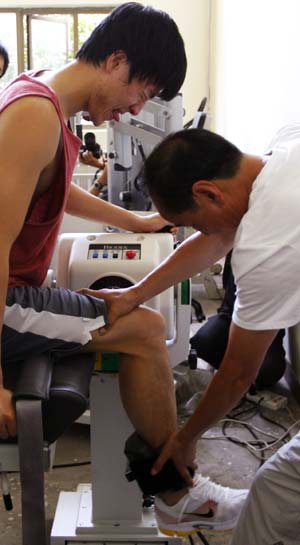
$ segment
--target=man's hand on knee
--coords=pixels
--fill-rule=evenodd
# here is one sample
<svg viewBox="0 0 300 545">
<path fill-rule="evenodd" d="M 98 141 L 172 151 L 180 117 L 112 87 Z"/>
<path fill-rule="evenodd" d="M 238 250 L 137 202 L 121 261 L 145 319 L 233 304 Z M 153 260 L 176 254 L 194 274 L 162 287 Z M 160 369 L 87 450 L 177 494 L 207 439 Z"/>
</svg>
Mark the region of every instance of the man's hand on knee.
<svg viewBox="0 0 300 545">
<path fill-rule="evenodd" d="M 78 290 L 79 293 L 102 299 L 106 302 L 108 310 L 108 320 L 109 324 L 113 324 L 118 318 L 127 314 L 139 305 L 138 304 L 136 298 L 131 288 L 117 289 L 109 289 L 95 290 L 85 288 Z"/>
</svg>

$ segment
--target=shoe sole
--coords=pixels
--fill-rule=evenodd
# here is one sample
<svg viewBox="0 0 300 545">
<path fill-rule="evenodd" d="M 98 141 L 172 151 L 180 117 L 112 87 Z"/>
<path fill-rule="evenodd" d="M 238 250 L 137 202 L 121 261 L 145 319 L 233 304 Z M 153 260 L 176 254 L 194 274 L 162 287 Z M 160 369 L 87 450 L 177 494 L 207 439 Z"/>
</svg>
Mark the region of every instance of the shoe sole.
<svg viewBox="0 0 300 545">
<path fill-rule="evenodd" d="M 229 529 L 222 529 L 224 530 L 218 529 L 211 529 L 199 527 L 195 529 L 188 531 L 180 531 L 168 530 L 163 528 L 159 528 L 159 531 L 165 535 L 169 536 L 170 537 L 181 537 L 183 538 L 194 535 L 197 535 L 197 532 L 202 531 L 200 532 L 204 531 L 205 535 L 209 538 L 215 536 L 221 532 L 222 532 L 222 535 L 227 534 L 231 534 L 233 528 Z"/>
<path fill-rule="evenodd" d="M 158 525 L 160 532 L 166 535 L 171 536 L 177 536 L 182 537 L 190 535 L 195 534 L 199 531 L 203 530 L 207 530 L 212 532 L 229 531 L 233 530 L 235 527 L 237 522 L 237 518 L 233 521 L 229 521 L 225 523 L 201 523 L 197 524 L 196 522 L 187 524 L 187 523 L 178 524 L 178 529 L 174 530 L 172 527 Z"/>
</svg>

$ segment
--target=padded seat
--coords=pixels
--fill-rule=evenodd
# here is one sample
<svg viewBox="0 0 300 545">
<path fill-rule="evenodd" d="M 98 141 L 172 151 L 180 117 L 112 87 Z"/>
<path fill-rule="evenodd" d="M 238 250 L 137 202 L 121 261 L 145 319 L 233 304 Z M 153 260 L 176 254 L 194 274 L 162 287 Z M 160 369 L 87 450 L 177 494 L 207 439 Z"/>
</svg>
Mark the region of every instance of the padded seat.
<svg viewBox="0 0 300 545">
<path fill-rule="evenodd" d="M 48 469 L 51 463 L 51 446 L 87 408 L 89 395 L 89 386 L 93 368 L 94 354 L 76 353 L 54 359 L 45 354 L 34 356 L 24 361 L 3 366 L 3 374 L 5 387 L 12 390 L 16 407 L 18 434 L 18 439 L 0 440 L 0 472 L 20 470 L 22 503 L 22 523 L 23 545 L 46 545 L 47 541 L 46 532 L 46 521 L 44 501 L 44 471 Z M 7 508 L 11 508 L 8 495 L 5 499 Z"/>
</svg>

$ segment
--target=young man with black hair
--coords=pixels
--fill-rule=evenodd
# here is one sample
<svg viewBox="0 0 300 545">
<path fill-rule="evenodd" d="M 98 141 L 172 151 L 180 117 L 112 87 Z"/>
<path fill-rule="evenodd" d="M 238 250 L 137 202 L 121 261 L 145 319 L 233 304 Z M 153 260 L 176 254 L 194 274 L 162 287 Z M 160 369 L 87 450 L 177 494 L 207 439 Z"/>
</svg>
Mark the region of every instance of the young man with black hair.
<svg viewBox="0 0 300 545">
<path fill-rule="evenodd" d="M 146 308 L 139 308 L 110 325 L 106 319 L 105 303 L 97 298 L 61 289 L 42 288 L 52 255 L 64 211 L 136 232 L 159 230 L 166 222 L 157 214 L 141 217 L 97 198 L 70 182 L 81 142 L 68 128 L 67 120 L 78 111 L 85 111 L 95 125 L 112 120 L 118 121 L 122 113 L 129 112 L 136 116 L 147 100 L 156 95 L 168 101 L 174 97 L 183 83 L 186 70 L 186 59 L 183 41 L 173 20 L 165 12 L 131 2 L 120 5 L 97 26 L 71 63 L 56 71 L 41 71 L 20 76 L 0 94 L 0 148 L 2 153 L 0 164 L 1 267 L 0 276 L 0 317 L 3 321 L 2 336 L 2 362 L 4 367 L 31 354 L 55 350 L 114 351 L 121 353 L 120 386 L 123 403 L 135 429 L 153 448 L 161 448 L 176 428 L 176 408 L 173 380 L 165 340 L 165 325 L 160 314 Z M 5 388 L 0 374 L 0 438 L 16 435 L 16 424 L 10 391 Z M 237 491 L 232 517 L 232 501 L 229 510 L 225 504 L 222 524 L 234 524 L 246 495 Z M 200 496 L 196 506 L 207 518 L 207 507 Z M 18 147 L 18 162 L 11 156 Z M 193 482 L 188 471 L 185 476 L 189 484 Z M 201 489 L 207 489 L 205 482 Z"/>
<path fill-rule="evenodd" d="M 106 223 L 133 231 L 155 231 L 167 222 L 159 216 L 141 217 L 97 198 L 70 183 L 73 170 L 79 152 L 80 140 L 68 130 L 67 120 L 78 111 L 85 111 L 95 125 L 112 120 L 118 121 L 122 113 L 138 114 L 147 100 L 156 95 L 166 100 L 172 99 L 180 89 L 186 73 L 186 58 L 182 39 L 174 22 L 166 13 L 131 2 L 119 6 L 98 25 L 76 55 L 76 60 L 57 71 L 44 71 L 21 75 L 3 91 L 0 97 L 0 146 L 2 153 L 0 164 L 1 193 L 0 198 L 1 231 L 0 314 L 3 318 L 2 339 L 2 358 L 3 366 L 34 353 L 65 349 L 92 351 L 116 351 L 121 353 L 120 386 L 123 403 L 135 429 L 152 448 L 160 448 L 176 430 L 176 407 L 173 380 L 165 340 L 165 325 L 160 314 L 146 308 L 139 308 L 110 325 L 106 320 L 105 303 L 100 299 L 66 290 L 41 287 L 47 272 L 64 210 L 72 214 Z M 186 509 L 197 511 L 193 524 L 208 523 L 212 526 L 233 527 L 243 504 L 246 492 L 227 490 L 199 477 L 193 489 L 193 503 L 186 489 L 176 493 L 167 491 L 172 501 L 183 497 Z M 0 438 L 16 434 L 15 414 L 11 403 L 11 393 L 0 381 Z M 211 523 L 211 505 L 215 505 L 217 498 L 222 507 Z M 190 486 L 194 484 L 187 470 L 183 477 Z M 18 161 L 13 161 L 12 154 L 16 146 L 19 151 Z"/>
<path fill-rule="evenodd" d="M 0 315 L 4 324 L 2 335 L 2 363 L 26 357 L 26 352 L 51 350 L 61 345 L 67 348 L 83 348 L 92 351 L 111 348 L 125 353 L 128 360 L 133 360 L 132 367 L 137 366 L 137 381 L 143 389 L 143 367 L 139 360 L 142 349 L 138 342 L 143 339 L 149 346 L 149 356 L 152 342 L 149 336 L 151 328 L 160 329 L 162 320 L 153 312 L 142 309 L 143 320 L 138 319 L 140 311 L 99 335 L 99 330 L 105 323 L 105 310 L 103 304 L 79 294 L 69 294 L 62 290 L 43 290 L 41 286 L 47 273 L 64 211 L 137 232 L 157 230 L 167 223 L 157 214 L 142 218 L 126 210 L 100 200 L 70 182 L 81 142 L 68 128 L 67 120 L 78 111 L 87 111 L 94 124 L 98 125 L 107 120 L 118 119 L 121 114 L 128 111 L 137 115 L 151 95 L 160 95 L 170 99 L 175 96 L 185 78 L 186 60 L 183 41 L 173 20 L 166 13 L 134 3 L 127 3 L 117 8 L 98 25 L 76 56 L 76 60 L 59 70 L 22 74 L 3 90 L 0 97 L 1 197 L 1 271 L 0 275 L 1 293 Z M 10 400 L 11 395 L 0 383 L 0 437 L 14 435 L 16 431 L 14 412 Z M 168 367 L 166 350 L 162 348 L 161 357 L 144 367 L 148 374 L 156 365 L 162 369 L 157 375 L 166 374 L 168 384 L 173 382 Z M 153 41 L 164 46 L 171 75 L 161 70 L 162 59 L 159 47 L 153 47 Z M 78 316 L 78 325 L 68 329 L 67 316 Z M 12 162 L 12 150 L 18 146 L 20 160 Z M 58 328 L 48 331 L 54 318 Z M 45 320 L 39 320 L 40 312 L 44 312 Z M 163 332 L 158 336 L 164 346 Z M 145 410 L 138 410 L 136 420 Z M 130 380 L 126 374 L 127 385 L 129 391 Z M 149 321 L 149 333 L 145 325 Z M 130 407 L 129 414 L 135 410 Z"/>
<path fill-rule="evenodd" d="M 192 226 L 197 232 L 190 237 L 162 264 L 132 288 L 109 293 L 100 292 L 99 296 L 104 297 L 108 305 L 110 323 L 168 287 L 194 275 L 210 266 L 232 250 L 232 266 L 236 287 L 236 297 L 227 348 L 221 364 L 194 413 L 182 428 L 170 437 L 152 471 L 158 473 L 170 457 L 180 472 L 186 471 L 191 447 L 203 433 L 231 410 L 239 401 L 255 380 L 268 348 L 280 329 L 290 327 L 300 322 L 300 234 L 299 211 L 300 189 L 300 123 L 284 127 L 275 137 L 267 154 L 259 156 L 245 154 L 222 137 L 205 130 L 181 131 L 166 138 L 149 156 L 145 165 L 145 182 L 156 207 L 169 221 L 179 225 Z M 298 434 L 261 468 L 250 492 L 231 545 L 274 545 L 278 543 L 293 545 L 299 541 L 300 531 L 299 507 L 300 493 L 300 435 Z M 170 529 L 177 525 L 169 516 L 170 510 L 160 502 L 159 523 Z M 178 511 L 178 516 L 183 521 L 188 519 Z"/>
<path fill-rule="evenodd" d="M 7 51 L 4 46 L 0 43 L 0 78 L 2 78 L 5 74 L 9 65 L 9 56 Z"/>
</svg>

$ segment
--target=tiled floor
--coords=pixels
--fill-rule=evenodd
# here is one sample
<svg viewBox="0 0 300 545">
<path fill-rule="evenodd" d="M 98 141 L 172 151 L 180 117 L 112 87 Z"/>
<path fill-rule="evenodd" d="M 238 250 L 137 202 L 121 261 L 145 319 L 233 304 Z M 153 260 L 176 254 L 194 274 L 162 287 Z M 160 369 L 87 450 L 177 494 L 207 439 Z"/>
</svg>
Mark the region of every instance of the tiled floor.
<svg viewBox="0 0 300 545">
<path fill-rule="evenodd" d="M 249 487 L 260 461 L 244 448 L 220 438 L 215 440 L 209 439 L 199 440 L 197 453 L 199 468 L 204 475 L 208 475 L 214 480 L 223 485 L 240 488 Z M 54 469 L 51 473 L 46 476 L 46 493 L 47 513 L 49 521 L 49 532 L 54 514 L 58 496 L 59 490 L 75 490 L 78 483 L 90 482 L 90 465 Z M 76 424 L 58 443 L 55 464 L 74 463 L 88 461 L 90 456 L 89 445 L 89 427 Z M 20 489 L 18 475 L 12 475 L 10 479 L 12 492 L 15 508 L 12 514 L 5 512 L 2 502 L 0 502 L 0 545 L 21 545 Z M 204 388 L 211 375 L 204 363 L 199 361 L 200 371 L 187 372 L 185 368 L 178 368 L 181 376 L 177 375 L 178 387 L 178 398 L 182 406 L 196 392 Z M 291 413 L 296 418 L 300 418 L 300 409 L 288 391 L 284 383 L 278 388 L 289 397 L 289 411 L 283 409 L 275 413 L 269 413 L 270 416 L 288 427 L 293 423 Z M 215 312 L 219 302 L 208 300 L 206 294 L 200 286 L 197 296 L 201 299 L 204 312 L 207 316 Z M 218 535 L 207 535 L 209 545 L 228 545 L 230 541 L 230 533 L 223 532 Z M 255 416 L 250 421 L 267 431 L 274 430 L 274 433 L 281 433 L 276 426 L 264 421 L 260 416 Z M 233 425 L 230 429 L 230 433 L 245 439 L 249 438 L 248 433 L 238 425 Z M 210 430 L 207 435 L 221 437 L 222 433 L 221 424 Z M 190 328 L 193 332 L 198 328 L 199 324 L 194 322 Z M 184 412 L 181 408 L 179 419 L 184 420 Z"/>
</svg>

